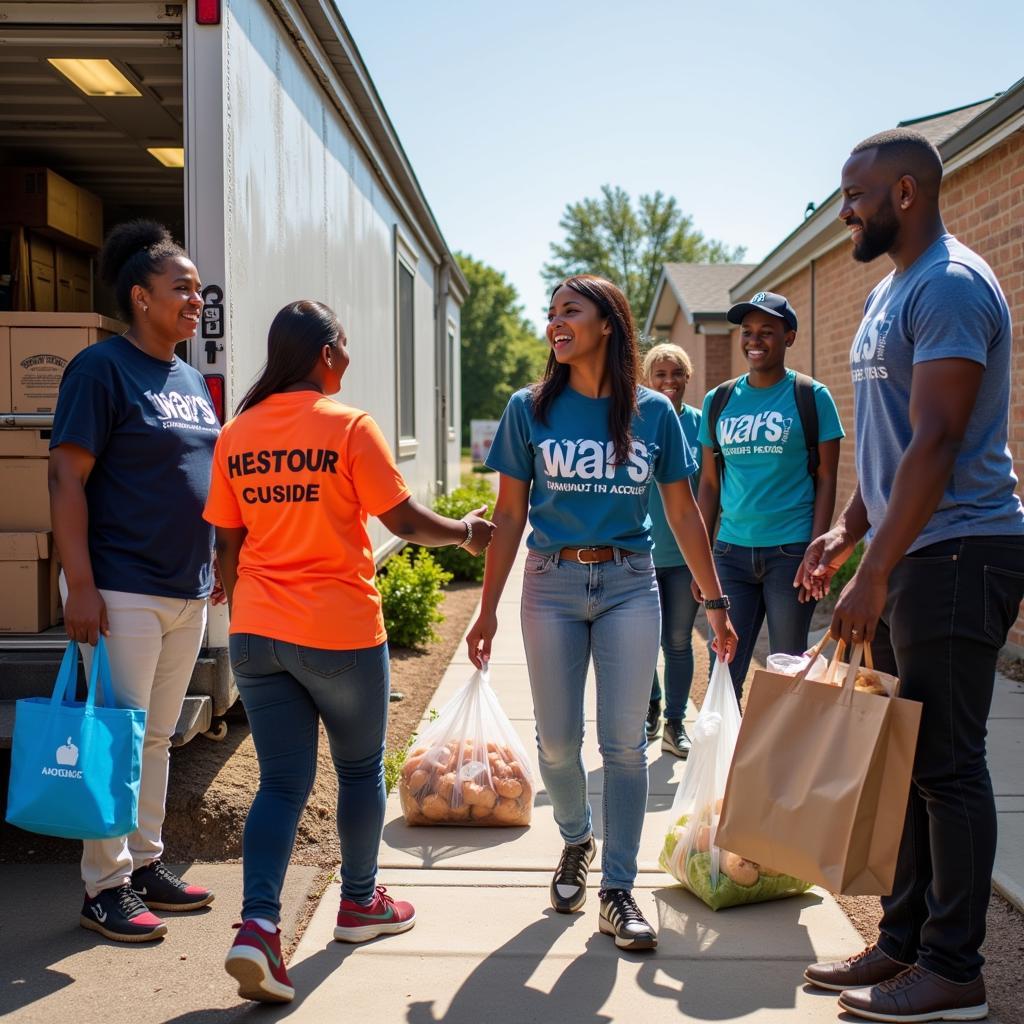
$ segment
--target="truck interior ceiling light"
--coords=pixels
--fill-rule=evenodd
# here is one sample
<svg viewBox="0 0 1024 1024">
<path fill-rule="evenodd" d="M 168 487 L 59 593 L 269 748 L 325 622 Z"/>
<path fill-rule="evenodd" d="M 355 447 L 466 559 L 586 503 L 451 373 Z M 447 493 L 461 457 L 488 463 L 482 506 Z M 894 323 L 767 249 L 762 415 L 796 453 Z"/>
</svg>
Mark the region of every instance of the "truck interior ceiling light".
<svg viewBox="0 0 1024 1024">
<path fill-rule="evenodd" d="M 138 97 L 142 94 L 109 59 L 64 58 L 48 58 L 49 63 L 72 82 L 76 87 L 88 96 L 113 97 Z"/>
<path fill-rule="evenodd" d="M 184 168 L 184 149 L 171 147 L 150 147 L 146 151 L 151 155 L 165 167 L 178 168 Z"/>
</svg>

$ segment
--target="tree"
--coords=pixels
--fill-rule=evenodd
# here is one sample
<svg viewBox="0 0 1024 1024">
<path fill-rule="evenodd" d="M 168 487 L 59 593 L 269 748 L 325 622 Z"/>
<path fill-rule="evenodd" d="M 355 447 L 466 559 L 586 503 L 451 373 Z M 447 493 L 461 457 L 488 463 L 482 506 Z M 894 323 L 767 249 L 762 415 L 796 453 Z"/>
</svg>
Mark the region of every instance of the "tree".
<svg viewBox="0 0 1024 1024">
<path fill-rule="evenodd" d="M 547 346 L 524 316 L 516 289 L 500 271 L 463 253 L 456 253 L 457 261 L 470 286 L 469 296 L 461 311 L 462 432 L 464 445 L 469 445 L 469 424 L 471 419 L 499 419 L 513 391 L 537 379 L 542 372 L 548 357 Z"/>
<path fill-rule="evenodd" d="M 592 273 L 605 277 L 619 285 L 626 295 L 638 323 L 643 324 L 649 311 L 663 264 L 667 262 L 739 262 L 746 253 L 742 246 L 732 249 L 720 241 L 707 239 L 695 228 L 691 217 L 682 213 L 675 198 L 657 191 L 652 195 L 641 195 L 636 209 L 625 189 L 604 185 L 599 198 L 589 198 L 567 205 L 558 225 L 566 232 L 564 241 L 551 243 L 552 260 L 543 267 L 542 275 L 551 289 L 564 278 L 578 273 Z"/>
</svg>

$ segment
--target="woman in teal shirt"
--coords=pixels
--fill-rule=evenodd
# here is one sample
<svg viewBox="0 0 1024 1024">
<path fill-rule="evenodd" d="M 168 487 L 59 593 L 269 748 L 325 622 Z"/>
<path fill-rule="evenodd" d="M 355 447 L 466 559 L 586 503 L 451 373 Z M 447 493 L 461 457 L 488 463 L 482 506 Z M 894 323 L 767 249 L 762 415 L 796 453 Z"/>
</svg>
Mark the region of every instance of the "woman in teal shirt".
<svg viewBox="0 0 1024 1024">
<path fill-rule="evenodd" d="M 662 750 L 683 758 L 688 756 L 691 744 L 683 722 L 691 688 L 694 666 L 692 634 L 699 605 L 692 592 L 693 577 L 671 531 L 657 488 L 651 491 L 649 510 L 654 559 L 661 607 L 661 644 L 665 665 L 665 724 L 662 741 Z M 679 418 L 685 440 L 699 469 L 690 479 L 692 490 L 697 491 L 701 453 L 699 438 L 701 412 L 683 402 L 686 388 L 692 373 L 692 364 L 686 352 L 675 344 L 658 344 L 648 351 L 643 364 L 644 383 L 670 400 Z M 660 724 L 662 705 L 662 686 L 655 671 L 647 719 L 647 734 L 649 741 L 656 738 Z"/>
<path fill-rule="evenodd" d="M 715 426 L 721 461 L 715 459 L 711 419 L 714 390 L 705 397 L 699 437 L 703 448 L 703 467 L 698 501 L 711 536 L 715 538 L 713 550 L 722 585 L 730 595 L 740 643 L 730 669 L 737 696 L 741 696 L 756 640 L 767 616 L 771 652 L 798 654 L 805 651 L 816 595 L 796 586 L 809 542 L 829 529 L 834 511 L 840 442 L 844 432 L 833 400 L 825 385 L 811 381 L 818 428 L 818 465 L 813 478 L 809 471 L 809 454 L 797 401 L 797 375 L 785 366 L 786 352 L 796 341 L 797 317 L 790 303 L 781 295 L 760 291 L 751 301 L 734 305 L 727 314 L 729 321 L 740 325 L 740 343 L 750 371 L 737 380 Z"/>
</svg>

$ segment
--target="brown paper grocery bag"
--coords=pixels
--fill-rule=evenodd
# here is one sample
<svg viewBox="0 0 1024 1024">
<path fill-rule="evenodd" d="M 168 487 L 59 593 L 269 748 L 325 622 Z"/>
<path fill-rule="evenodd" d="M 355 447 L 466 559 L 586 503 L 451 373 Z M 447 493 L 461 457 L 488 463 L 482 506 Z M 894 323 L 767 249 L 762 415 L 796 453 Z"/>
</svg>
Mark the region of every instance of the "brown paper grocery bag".
<svg viewBox="0 0 1024 1024">
<path fill-rule="evenodd" d="M 889 697 L 855 690 L 855 681 L 864 648 L 857 647 L 849 666 L 840 663 L 838 651 L 824 683 L 762 671 L 755 673 L 731 767 L 716 844 L 756 863 L 816 883 L 835 893 L 854 895 L 887 895 L 891 892 L 906 810 L 921 710 L 919 703 L 898 698 L 898 680 L 876 672 Z M 829 680 L 838 670 L 842 685 L 830 685 Z"/>
</svg>

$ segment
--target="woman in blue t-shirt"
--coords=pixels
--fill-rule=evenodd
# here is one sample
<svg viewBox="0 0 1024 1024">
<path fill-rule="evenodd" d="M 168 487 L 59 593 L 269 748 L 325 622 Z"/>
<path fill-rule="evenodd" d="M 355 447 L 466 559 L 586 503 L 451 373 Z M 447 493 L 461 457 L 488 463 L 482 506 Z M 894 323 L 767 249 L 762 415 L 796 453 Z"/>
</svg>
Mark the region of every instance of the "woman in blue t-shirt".
<svg viewBox="0 0 1024 1024">
<path fill-rule="evenodd" d="M 654 544 L 653 554 L 661 608 L 661 643 L 665 664 L 665 722 L 661 750 L 686 759 L 691 745 L 683 722 L 691 689 L 694 666 L 692 634 L 699 606 L 692 592 L 693 577 L 671 532 L 658 489 L 653 488 L 650 495 L 651 534 Z M 701 418 L 700 411 L 684 403 L 685 390 L 692 374 L 692 364 L 688 355 L 680 346 L 665 343 L 651 347 L 642 363 L 644 384 L 670 400 L 679 418 L 685 440 L 699 469 L 690 479 L 691 487 L 696 494 L 702 451 L 698 439 Z M 648 740 L 656 738 L 661 723 L 662 687 L 655 671 L 646 725 Z"/>
<path fill-rule="evenodd" d="M 50 446 L 49 483 L 53 531 L 63 567 L 61 586 L 67 635 L 79 643 L 87 668 L 100 635 L 105 636 L 116 703 L 147 710 L 136 830 L 130 836 L 84 843 L 81 868 L 86 892 L 80 924 L 116 941 L 137 942 L 160 938 L 168 929 L 152 910 L 192 911 L 210 903 L 211 891 L 185 882 L 161 863 L 170 742 L 205 632 L 207 600 L 213 590 L 212 528 L 202 520 L 219 422 L 202 374 L 175 355 L 176 344 L 195 335 L 203 305 L 198 269 L 163 227 L 147 220 L 114 227 L 101 252 L 100 269 L 130 327 L 123 333 L 84 349 L 69 363 L 60 385 Z"/>
<path fill-rule="evenodd" d="M 771 653 L 800 654 L 806 649 L 816 599 L 822 594 L 797 586 L 808 543 L 829 529 L 834 511 L 840 443 L 844 433 L 834 401 L 825 385 L 799 376 L 785 366 L 786 352 L 796 341 L 797 319 L 791 304 L 781 295 L 760 291 L 750 302 L 735 304 L 726 315 L 731 323 L 740 324 L 740 344 L 750 369 L 746 375 L 719 387 L 732 390 L 726 403 L 718 413 L 714 441 L 711 434 L 716 388 L 705 397 L 699 438 L 704 450 L 698 503 L 714 542 L 715 563 L 724 588 L 729 592 L 741 642 L 730 668 L 738 699 L 741 695 L 757 637 L 767 616 Z M 817 424 L 817 464 L 813 477 L 797 388 L 808 388 Z"/>
<path fill-rule="evenodd" d="M 565 846 L 550 887 L 551 904 L 557 912 L 572 913 L 585 903 L 587 872 L 596 852 L 582 751 L 585 679 L 592 653 L 597 684 L 598 732 L 604 765 L 604 830 L 599 926 L 622 948 L 653 949 L 658 939 L 631 896 L 647 796 L 645 716 L 658 652 L 660 612 L 646 511 L 652 480 L 660 487 L 668 521 L 708 601 L 708 615 L 717 648 L 728 660 L 736 644 L 703 525 L 688 483 L 696 468 L 670 400 L 639 386 L 635 328 L 627 301 L 620 290 L 605 279 L 584 275 L 567 278 L 552 294 L 546 330 L 551 352 L 542 382 L 513 394 L 499 426 L 486 463 L 501 474 L 494 516 L 496 531 L 487 557 L 481 611 L 467 638 L 471 660 L 478 666 L 489 657 L 499 599 L 529 520 L 521 618 L 536 719 L 540 769 Z"/>
</svg>

